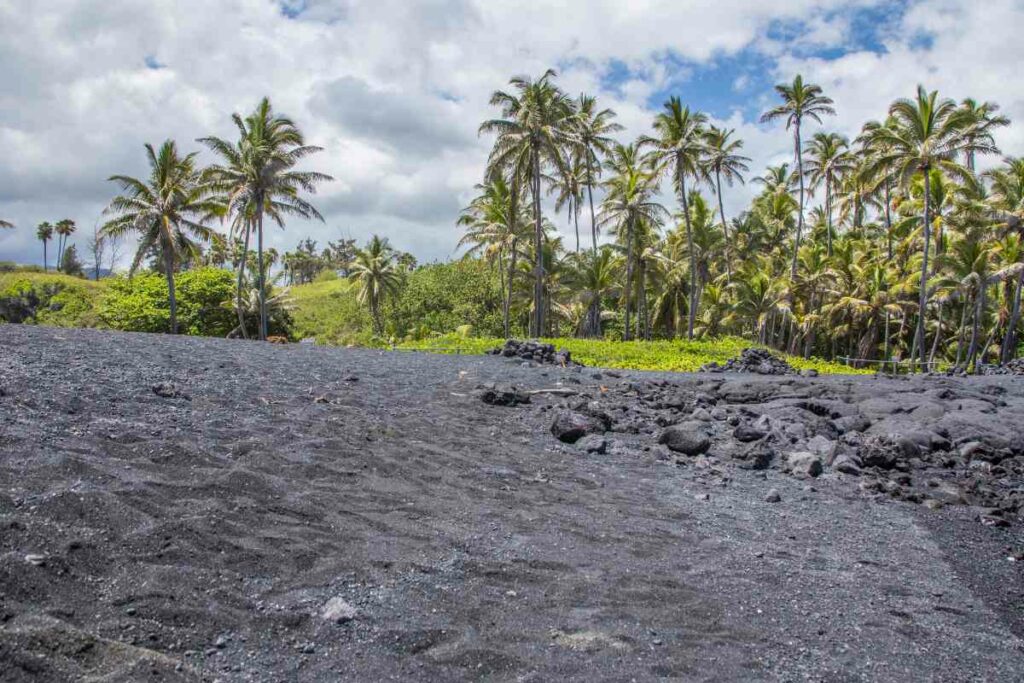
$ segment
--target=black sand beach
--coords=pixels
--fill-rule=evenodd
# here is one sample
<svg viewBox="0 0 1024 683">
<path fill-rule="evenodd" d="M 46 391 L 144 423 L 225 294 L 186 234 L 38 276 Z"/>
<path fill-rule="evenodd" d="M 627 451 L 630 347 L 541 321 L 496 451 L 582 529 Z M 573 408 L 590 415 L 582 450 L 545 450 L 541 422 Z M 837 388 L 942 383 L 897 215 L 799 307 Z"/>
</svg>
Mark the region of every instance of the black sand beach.
<svg viewBox="0 0 1024 683">
<path fill-rule="evenodd" d="M 0 681 L 337 681 L 645 681 L 650 680 L 1011 681 L 1024 679 L 1024 382 L 1014 377 L 900 379 L 666 375 L 522 365 L 497 357 L 455 357 L 3 325 L 0 329 Z M 481 386 L 512 384 L 525 403 L 494 405 L 481 401 Z M 554 421 L 601 433 L 560 441 L 550 430 Z"/>
</svg>

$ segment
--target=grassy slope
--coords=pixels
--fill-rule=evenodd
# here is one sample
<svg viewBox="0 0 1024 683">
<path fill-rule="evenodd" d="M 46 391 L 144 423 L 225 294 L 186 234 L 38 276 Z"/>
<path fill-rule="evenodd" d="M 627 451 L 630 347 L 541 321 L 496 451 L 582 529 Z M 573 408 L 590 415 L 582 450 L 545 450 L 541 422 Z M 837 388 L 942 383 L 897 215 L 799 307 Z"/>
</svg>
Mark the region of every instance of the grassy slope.
<svg viewBox="0 0 1024 683">
<path fill-rule="evenodd" d="M 294 324 L 293 336 L 298 339 L 313 337 L 322 345 L 342 345 L 366 343 L 369 339 L 366 331 L 370 326 L 368 314 L 358 302 L 354 284 L 342 279 L 335 279 L 294 286 L 289 290 L 294 306 L 292 313 Z"/>
<path fill-rule="evenodd" d="M 0 297 L 9 296 L 33 290 L 41 299 L 46 298 L 48 305 L 38 312 L 37 320 L 38 324 L 66 327 L 96 327 L 99 323 L 96 313 L 99 300 L 107 288 L 107 284 L 102 280 L 98 282 L 52 272 L 47 273 L 24 271 L 0 272 Z"/>
<path fill-rule="evenodd" d="M 749 341 L 732 337 L 709 341 L 683 341 L 623 342 L 566 338 L 544 340 L 561 348 L 569 348 L 573 357 L 588 366 L 642 370 L 693 372 L 709 361 L 723 362 L 738 355 L 743 349 L 752 345 Z M 441 353 L 457 353 L 480 354 L 503 344 L 505 340 L 494 338 L 462 338 L 455 334 L 428 340 L 399 344 L 398 349 L 431 351 Z M 860 371 L 838 364 L 816 359 L 805 359 L 785 356 L 786 360 L 797 369 L 813 368 L 824 374 L 867 374 L 871 371 Z"/>
</svg>

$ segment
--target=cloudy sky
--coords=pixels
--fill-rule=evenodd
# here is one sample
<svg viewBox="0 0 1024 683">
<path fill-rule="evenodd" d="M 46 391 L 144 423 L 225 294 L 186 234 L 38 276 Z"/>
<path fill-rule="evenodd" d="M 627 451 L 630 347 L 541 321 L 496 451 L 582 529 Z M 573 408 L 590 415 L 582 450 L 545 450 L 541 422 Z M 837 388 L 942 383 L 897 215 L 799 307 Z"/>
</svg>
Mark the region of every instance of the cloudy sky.
<svg viewBox="0 0 1024 683">
<path fill-rule="evenodd" d="M 450 257 L 459 236 L 453 222 L 480 179 L 490 140 L 476 136 L 479 123 L 493 114 L 486 101 L 513 74 L 538 74 L 553 66 L 568 93 L 589 92 L 617 111 L 629 138 L 647 131 L 652 115 L 672 93 L 740 133 L 757 175 L 766 164 L 787 161 L 792 149 L 782 127 L 758 125 L 758 114 L 774 102 L 771 85 L 801 72 L 835 99 L 839 115 L 825 123 L 831 129 L 853 134 L 864 120 L 881 117 L 892 98 L 912 95 L 918 82 L 958 100 L 968 96 L 998 102 L 1015 123 L 997 138 L 1006 154 L 1024 155 L 1024 58 L 1019 49 L 1024 0 L 537 0 L 0 0 L 0 215 L 19 227 L 0 235 L 0 260 L 42 262 L 33 227 L 42 220 L 75 219 L 81 233 L 90 233 L 115 188 L 105 179 L 113 173 L 144 174 L 143 143 L 175 138 L 186 150 L 199 150 L 195 138 L 211 134 L 232 136 L 231 112 L 248 112 L 263 94 L 299 124 L 311 143 L 326 148 L 310 165 L 335 177 L 315 199 L 327 223 L 296 222 L 267 236 L 282 251 L 308 235 L 320 241 L 379 233 L 425 260 Z M 741 208 L 752 190 L 740 188 L 728 195 L 727 211 Z"/>
</svg>

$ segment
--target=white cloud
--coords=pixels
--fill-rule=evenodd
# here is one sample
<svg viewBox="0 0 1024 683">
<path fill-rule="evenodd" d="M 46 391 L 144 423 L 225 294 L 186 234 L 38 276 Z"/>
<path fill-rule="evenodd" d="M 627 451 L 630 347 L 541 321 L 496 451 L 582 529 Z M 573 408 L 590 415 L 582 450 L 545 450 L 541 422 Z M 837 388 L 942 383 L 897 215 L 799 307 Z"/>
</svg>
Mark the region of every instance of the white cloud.
<svg viewBox="0 0 1024 683">
<path fill-rule="evenodd" d="M 45 3 L 0 0 L 0 217 L 13 219 L 21 229 L 0 236 L 0 259 L 40 260 L 32 225 L 72 216 L 87 233 L 114 189 L 104 179 L 113 173 L 144 173 L 143 143 L 173 137 L 186 149 L 199 149 L 194 138 L 210 134 L 232 136 L 231 111 L 246 112 L 264 95 L 301 125 L 309 141 L 326 149 L 310 163 L 337 178 L 314 199 L 327 218 L 326 225 L 298 221 L 268 236 L 271 245 L 287 250 L 308 233 L 322 243 L 348 233 L 362 240 L 377 231 L 425 259 L 449 256 L 458 237 L 453 224 L 479 178 L 490 141 L 476 136 L 479 122 L 492 114 L 486 99 L 514 73 L 538 74 L 550 65 L 560 67 L 560 82 L 569 93 L 592 92 L 617 111 L 630 136 L 647 131 L 652 114 L 647 101 L 661 90 L 679 88 L 693 107 L 701 108 L 700 91 L 681 86 L 701 65 L 746 49 L 763 52 L 774 77 L 786 80 L 799 69 L 836 98 L 840 116 L 827 124 L 850 134 L 867 118 L 881 116 L 890 99 L 911 94 L 918 80 L 951 96 L 996 100 L 1015 120 L 1024 117 L 1024 95 L 1012 87 L 1022 62 L 1012 48 L 1024 11 L 1017 0 L 920 0 L 881 30 L 887 53 L 853 52 L 828 60 L 808 56 L 819 48 L 856 46 L 852 9 L 887 4 L 884 0 L 789 0 L 783 3 L 751 3 L 746 0 L 607 0 L 518 3 L 489 0 L 286 0 L 49 0 Z M 766 128 L 736 113 L 726 123 L 744 137 L 754 173 L 791 155 L 789 138 L 779 127 Z M 737 107 L 767 105 L 773 93 L 751 91 L 749 76 L 734 75 Z M 1024 152 L 1023 128 L 1018 126 L 999 134 L 1007 152 Z M 629 78 L 605 90 L 611 62 L 627 67 Z M 751 190 L 730 191 L 727 211 L 737 212 Z M 788 38 L 769 38 L 769 26 L 786 26 Z M 302 13 L 290 20 L 281 9 Z"/>
</svg>

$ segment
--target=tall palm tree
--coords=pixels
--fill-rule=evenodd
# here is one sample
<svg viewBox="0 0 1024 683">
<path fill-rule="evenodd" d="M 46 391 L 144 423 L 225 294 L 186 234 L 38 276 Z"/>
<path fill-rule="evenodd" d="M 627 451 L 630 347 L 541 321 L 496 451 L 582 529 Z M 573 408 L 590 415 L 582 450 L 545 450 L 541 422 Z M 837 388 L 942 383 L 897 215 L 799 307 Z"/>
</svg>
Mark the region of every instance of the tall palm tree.
<svg viewBox="0 0 1024 683">
<path fill-rule="evenodd" d="M 914 177 L 923 176 L 924 198 L 921 224 L 923 228 L 923 245 L 919 287 L 918 322 L 911 356 L 917 351 L 923 368 L 925 360 L 925 315 L 927 303 L 927 283 L 932 222 L 930 198 L 931 194 L 930 179 L 932 170 L 940 170 L 948 177 L 959 178 L 970 172 L 956 160 L 972 145 L 976 152 L 996 152 L 996 147 L 982 140 L 970 140 L 966 134 L 973 123 L 972 115 L 948 99 L 939 99 L 937 91 L 928 92 L 919 85 L 916 99 L 900 99 L 892 104 L 889 111 L 892 126 L 875 126 L 870 133 L 879 151 L 871 162 L 872 166 L 890 172 L 901 187 L 908 192 Z"/>
<path fill-rule="evenodd" d="M 204 224 L 217 208 L 210 198 L 214 188 L 197 171 L 194 153 L 181 156 L 173 140 L 166 140 L 158 152 L 149 144 L 145 145 L 150 171 L 149 177 L 143 180 L 123 175 L 112 176 L 110 180 L 120 186 L 122 194 L 113 198 L 104 213 L 113 217 L 101 227 L 101 235 L 117 238 L 130 233 L 139 233 L 139 243 L 129 273 L 133 274 L 147 254 L 155 249 L 162 260 L 168 287 L 171 334 L 177 334 L 177 312 L 174 275 L 176 267 L 183 259 L 198 256 L 200 248 L 195 239 L 208 243 L 215 232 Z"/>
<path fill-rule="evenodd" d="M 723 175 L 730 187 L 737 181 L 742 185 L 745 181 L 742 174 L 750 170 L 746 163 L 751 159 L 738 153 L 743 148 L 743 140 L 731 139 L 735 132 L 734 129 L 721 129 L 711 125 L 707 132 L 707 151 L 706 162 L 709 168 L 714 174 L 714 183 L 713 188 L 718 199 L 720 218 L 725 241 L 725 257 L 727 277 L 727 284 L 732 278 L 732 269 L 728 225 L 725 214 L 722 187 Z"/>
<path fill-rule="evenodd" d="M 541 208 L 541 186 L 544 167 L 552 167 L 560 171 L 565 165 L 563 151 L 570 141 L 575 114 L 573 103 L 553 82 L 556 72 L 550 68 L 541 77 L 532 80 L 528 77 L 518 76 L 510 80 L 514 93 L 497 91 L 492 94 L 490 104 L 501 108 L 501 118 L 484 121 L 478 132 L 498 134 L 488 161 L 488 175 L 506 174 L 514 185 L 529 184 L 535 229 L 534 240 L 534 315 L 531 321 L 531 335 L 539 337 L 544 329 L 544 301 L 543 244 L 545 239 Z"/>
<path fill-rule="evenodd" d="M 397 294 L 401 283 L 401 274 L 395 264 L 395 254 L 387 239 L 374 235 L 365 248 L 356 250 L 354 259 L 350 267 L 350 280 L 359 284 L 358 301 L 369 306 L 373 321 L 374 333 L 379 337 L 384 334 L 381 306 L 385 298 Z"/>
<path fill-rule="evenodd" d="M 587 190 L 590 211 L 593 252 L 597 253 L 597 222 L 593 198 L 593 188 L 601 174 L 602 157 L 608 155 L 615 143 L 611 135 L 624 129 L 621 125 L 613 121 L 616 115 L 612 109 L 597 109 L 596 98 L 581 93 L 577 101 L 575 121 L 573 123 L 573 135 L 582 155 L 585 169 L 583 182 Z"/>
<path fill-rule="evenodd" d="M 632 287 L 636 252 L 636 236 L 641 222 L 646 221 L 652 224 L 659 224 L 669 213 L 654 199 L 658 172 L 639 152 L 636 145 L 617 145 L 612 151 L 612 155 L 606 166 L 616 174 L 604 182 L 607 193 L 602 204 L 598 224 L 603 227 L 608 226 L 623 241 L 626 252 L 626 266 L 624 294 L 624 340 L 629 340 L 631 333 L 630 325 L 632 312 L 630 291 Z"/>
<path fill-rule="evenodd" d="M 762 114 L 761 122 L 765 123 L 785 118 L 787 130 L 793 129 L 795 155 L 799 182 L 799 206 L 796 237 L 793 251 L 791 277 L 796 278 L 798 252 L 804 223 L 805 190 L 802 151 L 801 128 L 804 118 L 812 119 L 820 124 L 822 115 L 834 115 L 833 101 L 824 95 L 820 86 L 802 81 L 802 76 L 798 74 L 792 84 L 778 84 L 774 88 L 784 103 Z"/>
<path fill-rule="evenodd" d="M 528 236 L 529 226 L 529 212 L 523 201 L 522 195 L 517 195 L 502 176 L 498 176 L 485 184 L 476 186 L 481 192 L 461 213 L 457 223 L 466 230 L 457 247 L 468 246 L 467 256 L 481 254 L 490 263 L 497 262 L 503 299 L 503 327 L 506 338 L 510 336 L 510 313 L 517 262 L 523 251 L 522 246 Z"/>
<path fill-rule="evenodd" d="M 1006 158 L 1002 167 L 988 172 L 985 176 L 991 181 L 992 191 L 989 200 L 995 219 L 1005 227 L 1005 231 L 1019 238 L 1024 236 L 1024 158 Z M 1013 358 L 1017 344 L 1017 334 L 1021 313 L 1021 295 L 1024 288 L 1024 252 L 1017 259 L 1017 277 L 1009 316 L 1000 354 L 1000 362 L 1005 363 Z"/>
<path fill-rule="evenodd" d="M 696 283 L 697 268 L 695 251 L 693 247 L 691 219 L 687 194 L 687 179 L 699 180 L 704 177 L 707 156 L 706 129 L 707 117 L 703 113 L 690 111 L 689 107 L 684 107 L 678 97 L 671 97 L 664 105 L 664 111 L 656 116 L 653 126 L 659 137 L 642 137 L 642 144 L 654 147 L 654 159 L 659 171 L 670 175 L 684 216 L 690 248 L 690 294 L 687 329 L 688 340 L 694 336 L 694 325 L 697 313 L 699 292 Z"/>
<path fill-rule="evenodd" d="M 808 177 L 810 190 L 815 191 L 824 184 L 824 199 L 827 224 L 827 254 L 831 257 L 833 249 L 833 200 L 840 182 L 854 167 L 854 160 L 849 151 L 849 143 L 845 137 L 835 133 L 817 132 L 806 146 L 809 158 L 805 165 L 805 171 Z"/>
<path fill-rule="evenodd" d="M 44 272 L 48 271 L 47 243 L 52 239 L 54 232 L 53 226 L 48 222 L 43 222 L 38 225 L 36 235 L 43 245 L 44 257 Z"/>
<path fill-rule="evenodd" d="M 225 209 L 243 224 L 245 244 L 238 277 L 241 284 L 250 233 L 254 228 L 257 236 L 258 290 L 261 302 L 259 339 L 266 339 L 268 324 L 266 305 L 266 270 L 264 260 L 264 217 L 268 216 L 281 228 L 287 215 L 324 221 L 322 216 L 312 204 L 299 196 L 300 192 L 316 193 L 316 184 L 334 179 L 320 172 L 294 170 L 298 163 L 322 148 L 305 144 L 304 136 L 291 119 L 275 113 L 268 98 L 263 98 L 252 113 L 243 119 L 238 113 L 231 116 L 240 136 L 236 144 L 214 137 L 199 139 L 221 158 L 221 163 L 210 168 L 208 174 L 223 194 Z"/>
<path fill-rule="evenodd" d="M 64 252 L 67 246 L 68 239 L 76 230 L 76 226 L 74 221 L 70 219 L 63 219 L 57 222 L 54 229 L 58 236 L 58 245 L 57 268 L 59 271 L 62 266 Z"/>
<path fill-rule="evenodd" d="M 1011 121 L 1005 116 L 998 114 L 999 105 L 989 102 L 978 103 L 975 99 L 968 98 L 962 101 L 961 106 L 970 120 L 969 128 L 965 131 L 966 143 L 964 151 L 966 166 L 973 173 L 975 169 L 976 154 L 983 153 L 995 146 L 993 131 L 997 128 L 1008 126 Z"/>
</svg>

